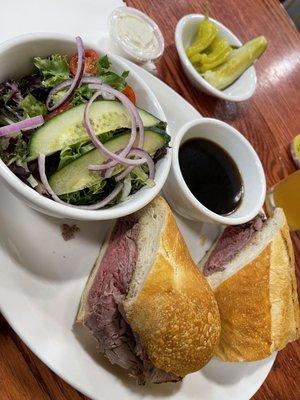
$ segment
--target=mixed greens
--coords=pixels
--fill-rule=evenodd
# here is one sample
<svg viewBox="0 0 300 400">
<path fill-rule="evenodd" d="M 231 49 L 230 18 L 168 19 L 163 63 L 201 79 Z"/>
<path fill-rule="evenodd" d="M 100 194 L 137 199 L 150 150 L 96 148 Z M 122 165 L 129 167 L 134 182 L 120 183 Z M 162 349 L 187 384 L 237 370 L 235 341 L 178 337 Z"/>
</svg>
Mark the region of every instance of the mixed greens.
<svg viewBox="0 0 300 400">
<path fill-rule="evenodd" d="M 154 116 L 135 106 L 135 92 L 127 84 L 128 71 L 118 74 L 112 70 L 111 63 L 106 54 L 101 57 L 92 49 L 83 49 L 81 38 L 76 38 L 78 52 L 69 59 L 63 54 L 53 54 L 46 58 L 36 57 L 32 60 L 35 72 L 18 80 L 8 80 L 0 83 L 0 157 L 16 176 L 41 194 L 59 202 L 90 209 L 96 209 L 113 205 L 125 200 L 144 186 L 154 186 L 155 162 L 166 153 L 170 137 L 165 132 L 166 124 Z"/>
</svg>

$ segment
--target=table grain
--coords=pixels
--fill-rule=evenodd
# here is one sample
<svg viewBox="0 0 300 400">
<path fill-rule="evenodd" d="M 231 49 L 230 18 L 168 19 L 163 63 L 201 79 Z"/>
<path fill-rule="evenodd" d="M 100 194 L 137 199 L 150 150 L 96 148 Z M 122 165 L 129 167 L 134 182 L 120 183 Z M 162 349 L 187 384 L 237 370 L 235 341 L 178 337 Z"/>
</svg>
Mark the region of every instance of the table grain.
<svg viewBox="0 0 300 400">
<path fill-rule="evenodd" d="M 187 100 L 204 116 L 219 118 L 240 130 L 251 142 L 261 158 L 267 177 L 269 187 L 295 170 L 287 148 L 292 138 L 300 132 L 300 45 L 299 34 L 278 0 L 211 0 L 210 2 L 198 0 L 127 0 L 128 5 L 139 9 L 150 15 L 159 25 L 165 38 L 166 48 L 163 56 L 157 63 L 159 77 Z M 208 7 L 211 16 L 219 20 L 232 30 L 243 42 L 263 33 L 267 37 L 269 44 L 267 51 L 257 64 L 258 86 L 254 95 L 250 100 L 239 103 L 233 103 L 212 98 L 198 91 L 189 84 L 180 65 L 174 42 L 174 32 L 177 21 L 183 16 L 190 13 L 205 13 Z M 0 316 L 0 400 L 69 400 L 88 399 L 65 383 L 36 357 L 11 329 L 4 318 Z M 258 392 L 254 395 L 253 400 L 300 400 L 300 343 L 296 342 L 289 345 L 279 353 L 268 377 Z M 293 241 L 296 254 L 298 286 L 300 286 L 300 236 L 293 234 Z"/>
</svg>

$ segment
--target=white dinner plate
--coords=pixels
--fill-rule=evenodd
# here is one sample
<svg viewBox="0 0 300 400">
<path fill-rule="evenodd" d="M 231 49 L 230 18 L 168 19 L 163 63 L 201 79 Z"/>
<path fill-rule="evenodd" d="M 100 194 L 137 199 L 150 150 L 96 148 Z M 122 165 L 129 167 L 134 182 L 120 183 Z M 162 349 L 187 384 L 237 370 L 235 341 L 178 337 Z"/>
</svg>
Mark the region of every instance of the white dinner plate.
<svg viewBox="0 0 300 400">
<path fill-rule="evenodd" d="M 111 222 L 77 222 L 80 231 L 73 240 L 66 242 L 62 239 L 60 228 L 63 221 L 40 214 L 31 209 L 10 194 L 2 184 L 0 190 L 0 309 L 15 331 L 38 357 L 62 378 L 84 394 L 95 400 L 137 399 L 156 400 L 171 398 L 175 400 L 221 400 L 248 400 L 258 389 L 264 381 L 274 362 L 275 355 L 261 362 L 247 363 L 223 363 L 217 360 L 213 360 L 199 372 L 189 375 L 182 383 L 139 386 L 117 367 L 113 367 L 97 352 L 94 340 L 82 330 L 72 327 L 82 290 L 99 250 L 100 244 Z M 179 128 L 187 121 L 199 117 L 199 113 L 181 97 L 166 85 L 140 68 L 129 63 L 130 68 L 134 69 L 149 85 L 157 97 L 167 117 L 171 134 L 175 135 Z M 201 258 L 219 232 L 220 227 L 216 225 L 194 223 L 178 218 L 178 223 L 196 263 Z"/>
</svg>

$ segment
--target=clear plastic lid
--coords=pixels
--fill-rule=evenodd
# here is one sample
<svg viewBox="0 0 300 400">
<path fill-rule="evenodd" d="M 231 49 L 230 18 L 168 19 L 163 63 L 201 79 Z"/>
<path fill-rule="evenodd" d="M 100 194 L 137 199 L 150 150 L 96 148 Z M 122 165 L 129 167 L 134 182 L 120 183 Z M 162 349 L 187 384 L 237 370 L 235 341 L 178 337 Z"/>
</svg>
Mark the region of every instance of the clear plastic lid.
<svg viewBox="0 0 300 400">
<path fill-rule="evenodd" d="M 124 52 L 136 61 L 142 62 L 156 59 L 164 52 L 164 38 L 157 24 L 149 17 L 140 11 L 130 7 L 122 6 L 114 10 L 110 16 L 109 21 L 109 31 L 112 39 Z"/>
</svg>

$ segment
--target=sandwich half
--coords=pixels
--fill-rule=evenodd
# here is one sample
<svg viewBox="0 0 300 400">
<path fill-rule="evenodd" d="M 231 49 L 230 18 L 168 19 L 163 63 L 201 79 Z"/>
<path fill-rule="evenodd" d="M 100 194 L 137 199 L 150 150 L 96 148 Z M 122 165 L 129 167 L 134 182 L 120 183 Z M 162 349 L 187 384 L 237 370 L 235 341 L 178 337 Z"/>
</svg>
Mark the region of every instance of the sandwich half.
<svg viewBox="0 0 300 400">
<path fill-rule="evenodd" d="M 214 291 L 218 305 L 221 319 L 221 332 L 220 341 L 216 351 L 216 356 L 225 361 L 256 361 L 267 357 L 273 352 L 281 349 L 290 342 L 299 338 L 299 306 L 296 283 L 294 253 L 285 216 L 282 209 L 277 208 L 271 218 L 266 220 L 262 215 L 258 215 L 255 219 L 245 224 L 227 227 L 209 252 L 200 263 L 200 268 Z"/>
<path fill-rule="evenodd" d="M 220 321 L 217 305 L 212 291 L 192 260 L 185 243 L 169 207 L 162 197 L 158 197 L 142 210 L 131 215 L 117 220 L 101 250 L 99 257 L 91 273 L 83 293 L 77 317 L 77 322 L 86 326 L 97 340 L 100 350 L 112 364 L 116 364 L 128 370 L 129 375 L 137 378 L 139 385 L 148 382 L 158 383 L 181 380 L 186 374 L 199 370 L 210 360 L 218 343 L 220 331 Z"/>
</svg>

